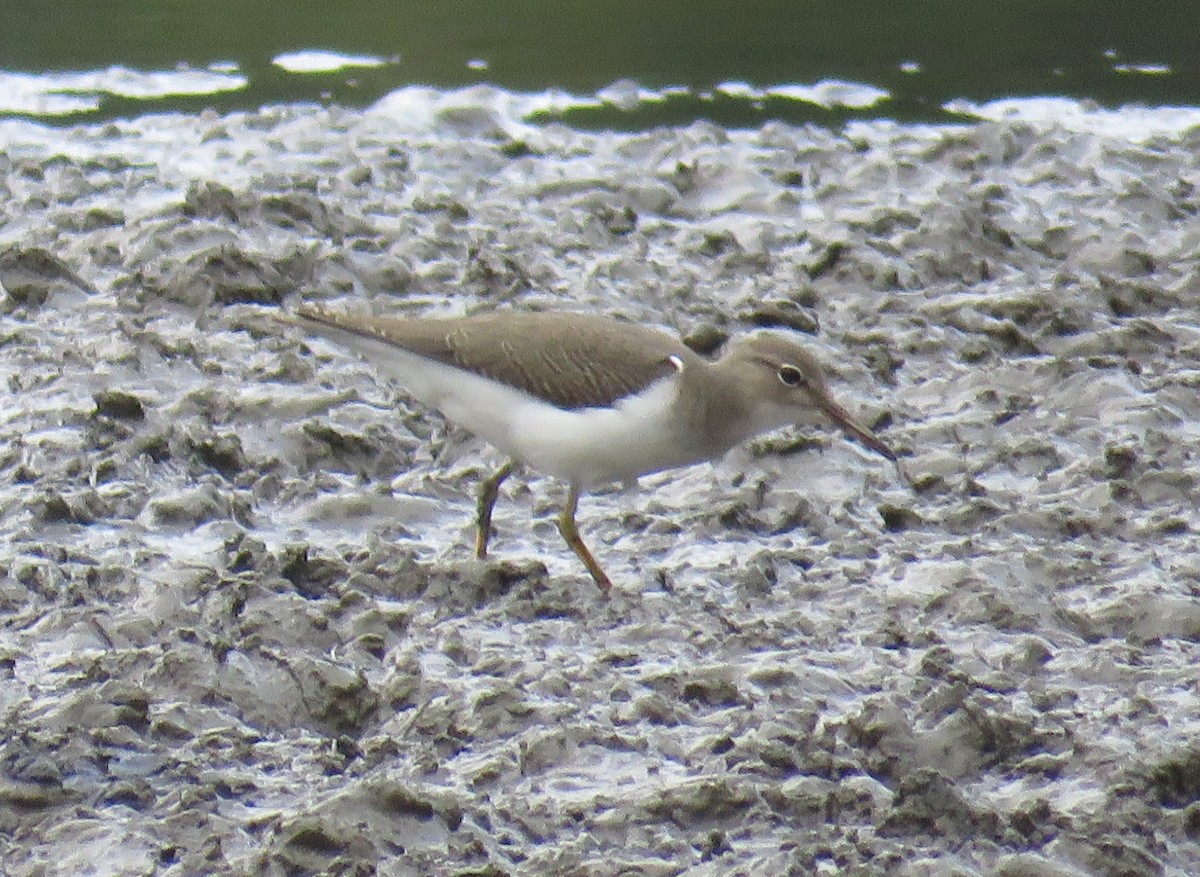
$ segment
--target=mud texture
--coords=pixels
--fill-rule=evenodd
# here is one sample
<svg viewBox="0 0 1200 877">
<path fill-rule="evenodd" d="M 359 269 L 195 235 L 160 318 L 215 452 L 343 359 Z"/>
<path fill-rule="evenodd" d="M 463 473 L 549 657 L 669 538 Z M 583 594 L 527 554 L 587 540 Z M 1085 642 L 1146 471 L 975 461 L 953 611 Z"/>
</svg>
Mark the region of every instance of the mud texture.
<svg viewBox="0 0 1200 877">
<path fill-rule="evenodd" d="M 0 372 L 5 387 L 0 435 L 0 872 L 11 875 L 722 875 L 1162 877 L 1200 873 L 1200 259 L 1200 132 L 1136 139 L 1045 124 L 724 130 L 704 124 L 639 133 L 589 133 L 517 122 L 504 93 L 404 91 L 361 113 L 296 106 L 240 115 L 166 116 L 71 130 L 0 123 Z M 899 469 L 832 434 L 773 434 L 717 463 L 643 479 L 639 490 L 590 495 L 580 508 L 581 529 L 618 585 L 606 599 L 561 544 L 553 522 L 564 489 L 529 472 L 508 481 L 499 501 L 493 561 L 470 559 L 475 485 L 500 461 L 335 347 L 277 327 L 271 316 L 303 300 L 380 313 L 457 313 L 493 307 L 591 309 L 677 330 L 700 350 L 764 324 L 809 334 L 839 397 L 902 453 Z"/>
</svg>

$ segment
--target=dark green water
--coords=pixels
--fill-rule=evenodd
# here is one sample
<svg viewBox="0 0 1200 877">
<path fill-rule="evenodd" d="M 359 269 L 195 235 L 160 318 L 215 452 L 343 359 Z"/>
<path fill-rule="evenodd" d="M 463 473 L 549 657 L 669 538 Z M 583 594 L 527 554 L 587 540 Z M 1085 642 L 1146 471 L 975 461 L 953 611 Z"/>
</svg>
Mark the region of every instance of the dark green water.
<svg viewBox="0 0 1200 877">
<path fill-rule="evenodd" d="M 632 127 L 706 117 L 726 125 L 755 124 L 766 118 L 833 120 L 840 116 L 886 116 L 907 121 L 948 119 L 941 107 L 947 100 L 1054 94 L 1089 99 L 1101 104 L 1200 105 L 1200 4 L 1192 0 L 840 0 L 702 0 L 655 2 L 640 0 L 530 2 L 353 0 L 6 0 L 0 31 L 0 70 L 28 72 L 95 70 L 119 64 L 142 70 L 169 70 L 182 63 L 201 68 L 218 61 L 233 61 L 250 80 L 247 88 L 232 93 L 150 101 L 107 98 L 92 119 L 176 108 L 252 108 L 269 103 L 322 99 L 360 106 L 401 85 L 417 83 L 447 88 L 486 81 L 514 91 L 540 91 L 551 87 L 588 95 L 618 79 L 630 78 L 647 87 L 686 86 L 698 92 L 731 79 L 763 86 L 844 78 L 890 91 L 892 99 L 865 111 L 827 110 L 793 101 L 679 98 L 624 114 L 611 108 L 571 111 L 571 122 Z M 280 53 L 308 47 L 399 58 L 399 64 L 320 75 L 292 75 L 271 64 Z M 1153 75 L 1119 72 L 1120 63 L 1162 65 L 1168 72 Z M 471 59 L 485 59 L 484 71 L 467 67 Z M 916 73 L 901 70 L 906 61 L 920 66 Z"/>
</svg>

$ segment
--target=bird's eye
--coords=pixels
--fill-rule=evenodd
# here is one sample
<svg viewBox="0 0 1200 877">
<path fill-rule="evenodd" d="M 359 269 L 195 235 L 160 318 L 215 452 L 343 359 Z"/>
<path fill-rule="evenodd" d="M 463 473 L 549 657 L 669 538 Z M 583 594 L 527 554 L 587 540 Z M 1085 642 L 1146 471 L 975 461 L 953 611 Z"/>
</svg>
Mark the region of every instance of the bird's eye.
<svg viewBox="0 0 1200 877">
<path fill-rule="evenodd" d="M 801 371 L 796 367 L 790 364 L 786 364 L 779 367 L 777 373 L 779 380 L 785 385 L 789 387 L 799 387 L 807 384 L 807 380 Z"/>
</svg>

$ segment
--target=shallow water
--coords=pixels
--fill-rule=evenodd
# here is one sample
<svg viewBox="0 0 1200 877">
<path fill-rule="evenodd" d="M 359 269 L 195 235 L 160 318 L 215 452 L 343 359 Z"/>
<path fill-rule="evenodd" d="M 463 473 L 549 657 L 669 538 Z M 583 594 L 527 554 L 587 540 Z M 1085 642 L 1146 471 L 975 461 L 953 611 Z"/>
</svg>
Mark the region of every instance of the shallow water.
<svg viewBox="0 0 1200 877">
<path fill-rule="evenodd" d="M 276 4 L 197 0 L 164 4 L 155 0 L 57 0 L 51 8 L 39 0 L 9 0 L 0 40 L 0 112 L 69 121 L 123 118 L 157 112 L 233 111 L 304 102 L 365 107 L 400 88 L 421 85 L 448 90 L 487 84 L 513 92 L 555 95 L 543 113 L 578 127 L 642 130 L 706 119 L 726 127 L 757 127 L 771 120 L 839 125 L 849 119 L 886 117 L 907 122 L 950 122 L 975 113 L 975 108 L 1041 98 L 1061 117 L 1063 98 L 1092 107 L 1200 107 L 1192 38 L 1200 22 L 1191 0 L 1161 0 L 1151 5 L 1104 0 L 1078 4 L 905 0 L 850 5 L 819 0 L 755 0 L 732 7 L 722 2 L 577 4 L 559 9 L 481 1 L 418 5 L 371 0 L 345 5 L 332 20 L 323 0 L 292 0 L 285 10 Z"/>
<path fill-rule="evenodd" d="M 528 95 L 410 89 L 363 111 L 294 106 L 247 114 L 152 117 L 66 132 L 0 122 L 0 281 L 8 291 L 0 337 L 7 396 L 2 410 L 0 700 L 4 707 L 2 860 L 7 873 L 298 873 L 761 874 L 765 873 L 1188 874 L 1197 870 L 1197 600 L 1195 245 L 1200 233 L 1195 131 L 1165 121 L 1134 136 L 1093 116 L 921 128 L 861 123 L 843 132 L 776 123 L 738 132 L 703 123 L 634 134 L 584 132 L 524 122 Z M 838 396 L 902 452 L 900 470 L 831 434 L 759 440 L 720 463 L 644 479 L 640 491 L 590 494 L 581 506 L 580 527 L 618 586 L 602 599 L 552 526 L 562 489 L 530 473 L 504 486 L 492 562 L 470 560 L 474 485 L 498 460 L 380 380 L 368 364 L 277 328 L 271 315 L 302 300 L 385 313 L 512 306 L 595 309 L 674 329 L 739 332 L 784 313 L 805 318 Z"/>
</svg>

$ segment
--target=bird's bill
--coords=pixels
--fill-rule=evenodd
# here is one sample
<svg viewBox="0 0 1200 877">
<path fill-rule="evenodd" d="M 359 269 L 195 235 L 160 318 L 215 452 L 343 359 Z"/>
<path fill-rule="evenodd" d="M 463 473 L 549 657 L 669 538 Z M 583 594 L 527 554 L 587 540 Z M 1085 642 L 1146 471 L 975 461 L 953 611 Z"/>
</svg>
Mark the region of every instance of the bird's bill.
<svg viewBox="0 0 1200 877">
<path fill-rule="evenodd" d="M 823 412 L 840 427 L 843 431 L 866 447 L 878 453 L 891 461 L 896 462 L 897 458 L 895 452 L 869 429 L 858 422 L 843 408 L 829 397 L 819 397 L 818 402 Z"/>
</svg>

